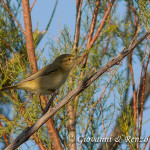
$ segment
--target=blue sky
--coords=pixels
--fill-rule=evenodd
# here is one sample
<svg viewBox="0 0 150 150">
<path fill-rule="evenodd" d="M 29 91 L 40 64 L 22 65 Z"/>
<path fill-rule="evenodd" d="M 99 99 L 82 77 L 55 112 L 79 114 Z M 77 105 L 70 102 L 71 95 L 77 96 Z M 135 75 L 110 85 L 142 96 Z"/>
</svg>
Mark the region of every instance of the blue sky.
<svg viewBox="0 0 150 150">
<path fill-rule="evenodd" d="M 71 35 L 75 34 L 74 33 L 75 25 L 76 9 L 75 5 L 76 7 L 75 1 L 67 0 L 58 0 L 58 5 L 51 24 L 47 34 L 46 35 L 43 39 L 41 43 L 39 44 L 39 48 L 43 47 L 46 42 L 48 38 L 56 39 L 59 37 L 60 33 L 64 26 L 64 25 L 68 25 L 66 26 L 69 27 Z M 40 31 L 44 31 L 46 27 L 53 10 L 55 4 L 55 0 L 46 0 L 42 1 L 37 1 L 33 9 L 31 14 L 32 18 L 33 32 L 35 29 L 38 21 L 39 29 Z M 51 51 L 48 49 L 46 49 L 46 51 Z M 34 1 L 32 0 L 31 4 Z"/>
<path fill-rule="evenodd" d="M 62 1 L 58 1 L 57 9 L 52 22 L 51 26 L 49 30 L 49 33 L 53 34 L 54 36 L 58 37 L 59 33 L 59 30 L 63 28 L 64 24 L 66 24 L 70 29 L 72 34 L 74 33 L 75 21 L 76 10 L 75 5 L 75 1 L 65 0 L 60 0 Z M 56 0 L 46 0 L 42 1 L 37 1 L 33 9 L 31 14 L 32 16 L 32 22 L 33 28 L 34 30 L 37 22 L 38 21 L 39 23 L 39 27 L 41 30 L 45 30 L 45 28 L 48 22 L 50 16 L 53 10 L 54 5 Z M 29 2 L 32 3 L 33 1 Z"/>
</svg>

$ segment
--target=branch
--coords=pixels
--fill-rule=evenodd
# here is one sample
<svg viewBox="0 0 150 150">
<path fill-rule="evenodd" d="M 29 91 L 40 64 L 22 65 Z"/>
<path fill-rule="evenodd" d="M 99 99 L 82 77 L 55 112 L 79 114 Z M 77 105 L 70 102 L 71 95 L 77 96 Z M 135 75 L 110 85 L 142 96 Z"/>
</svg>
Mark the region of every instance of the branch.
<svg viewBox="0 0 150 150">
<path fill-rule="evenodd" d="M 38 136 L 36 134 L 34 135 L 33 136 L 33 140 L 35 140 L 35 141 L 38 145 L 40 149 L 41 150 L 45 150 L 46 148 L 46 146 L 40 141 Z"/>
<path fill-rule="evenodd" d="M 27 0 L 22 0 L 22 4 L 24 9 L 24 20 L 26 26 L 27 26 L 26 30 L 27 29 L 26 39 L 30 41 L 26 41 L 28 45 L 27 49 L 29 60 L 29 61 L 31 65 L 30 67 L 33 68 L 33 72 L 36 72 L 37 70 L 37 66 L 35 57 L 34 46 L 32 41 L 31 43 L 31 39 L 33 42 L 32 31 L 31 20 L 29 6 L 29 1 Z M 53 144 L 54 149 L 60 149 L 58 150 L 62 149 L 61 144 L 59 139 L 60 139 L 55 128 L 55 126 L 53 121 L 54 120 L 50 118 L 46 124 L 46 126 L 48 130 L 48 132 L 52 141 L 52 146 Z M 40 38 L 36 44 L 37 46 L 41 40 L 44 36 L 45 34 L 48 30 L 50 25 L 56 9 L 58 2 L 58 0 L 56 0 L 56 1 L 52 14 L 48 23 L 46 27 L 46 31 L 45 32 L 41 34 Z M 44 96 L 43 98 L 43 103 L 44 101 Z M 28 30 L 29 29 L 31 30 Z"/>
<path fill-rule="evenodd" d="M 100 0 L 97 0 L 95 4 L 95 7 L 92 19 L 90 27 L 89 36 L 88 35 L 87 46 L 85 47 L 89 47 L 91 40 L 93 36 L 95 26 L 97 18 L 98 12 L 100 5 Z"/>
<path fill-rule="evenodd" d="M 14 57 L 15 53 L 13 49 L 12 49 L 8 43 L 4 38 L 0 36 L 2 39 L 2 40 L 6 46 L 6 48 L 7 46 L 10 51 L 10 53 L 11 51 Z"/>
<path fill-rule="evenodd" d="M 146 82 L 146 78 L 147 72 L 146 74 L 149 63 L 150 57 L 150 51 L 148 57 L 147 61 L 144 72 L 143 83 L 142 93 L 141 104 L 141 113 L 140 126 L 139 137 L 140 139 L 141 133 L 141 132 L 143 124 L 142 121 L 143 123 L 143 105 L 145 97 L 145 88 Z"/>
<path fill-rule="evenodd" d="M 31 12 L 37 0 L 34 0 L 34 1 L 30 9 L 30 13 Z"/>
<path fill-rule="evenodd" d="M 46 123 L 46 127 L 50 137 L 50 139 L 52 142 L 52 146 L 54 150 L 56 149 L 63 150 L 60 140 L 59 134 L 56 128 L 55 129 L 55 125 L 53 119 L 54 118 L 50 118 Z M 48 111 L 51 104 L 55 98 L 57 94 L 58 91 L 56 90 L 53 94 L 51 98 L 47 104 L 46 101 L 46 97 L 42 96 L 41 97 L 44 108 L 45 106 L 43 113 L 43 115 Z"/>
<path fill-rule="evenodd" d="M 78 0 L 77 2 L 76 0 L 77 10 L 76 24 L 75 29 L 75 34 L 74 41 L 73 50 L 76 50 L 77 51 L 79 41 L 80 31 L 81 16 L 82 0 Z"/>
<path fill-rule="evenodd" d="M 32 30 L 31 20 L 30 11 L 29 4 L 29 0 L 22 0 L 23 15 L 25 30 L 25 36 L 27 51 L 28 56 L 30 65 L 30 68 L 34 74 L 38 69 L 37 66 L 36 58 L 35 57 L 35 53 L 33 41 Z"/>
<path fill-rule="evenodd" d="M 8 147 L 9 143 L 6 133 L 2 133 L 5 143 Z M 3 127 L 1 121 L 0 122 L 0 127 L 4 128 Z"/>
<path fill-rule="evenodd" d="M 105 24 L 106 20 L 108 16 L 115 1 L 116 0 L 112 0 L 109 4 L 107 11 L 106 11 L 104 16 L 98 29 L 96 33 L 95 34 L 95 35 L 89 45 L 89 48 L 92 47 L 93 43 L 94 44 L 100 33 Z"/>
<path fill-rule="evenodd" d="M 99 35 L 105 24 L 107 18 L 110 12 L 115 0 L 112 0 L 109 4 L 107 11 L 106 11 L 102 20 L 96 33 L 95 34 L 94 38 L 93 35 L 93 34 L 96 21 L 98 11 L 100 3 L 101 2 L 97 0 L 96 2 L 93 16 L 90 28 L 90 31 L 88 39 L 86 46 L 86 50 L 87 48 L 88 50 L 92 47 Z M 82 57 L 84 58 L 82 62 L 83 66 L 83 68 L 85 68 L 87 61 L 88 56 L 88 52 L 86 51 L 85 51 Z M 85 73 L 83 72 L 81 75 L 82 75 Z M 91 38 L 93 37 L 93 39 Z"/>
<path fill-rule="evenodd" d="M 1 1 L 3 5 L 7 10 L 12 17 L 15 21 L 19 27 L 23 34 L 25 34 L 23 29 L 15 17 L 12 13 L 4 2 L 3 0 L 1 0 Z"/>
<path fill-rule="evenodd" d="M 74 137 L 73 139 L 69 140 L 68 145 L 68 149 L 76 150 L 76 131 L 75 133 L 76 123 L 75 121 L 76 117 L 76 111 L 74 109 L 74 105 L 71 101 L 69 104 L 68 102 L 67 109 L 67 116 L 68 118 L 67 123 L 68 121 L 67 125 L 68 137 Z M 78 49 L 80 34 L 81 17 L 81 16 L 82 0 L 76 0 L 76 23 L 75 30 L 74 41 L 73 48 L 73 52 L 78 53 L 79 49 Z M 74 77 L 72 79 L 72 77 L 68 80 L 70 80 L 69 82 L 71 85 Z M 76 103 L 77 98 L 76 96 L 75 101 Z"/>
<path fill-rule="evenodd" d="M 61 142 L 60 136 L 59 138 L 59 134 L 55 126 L 55 124 L 52 118 L 50 118 L 46 123 L 46 125 L 48 132 L 50 136 L 50 140 L 52 141 L 52 146 L 54 150 L 63 150 L 62 146 L 60 140 Z"/>
<path fill-rule="evenodd" d="M 132 45 L 128 50 L 124 51 L 124 50 L 120 52 L 117 56 L 113 58 L 101 68 L 99 70 L 89 77 L 85 77 L 85 79 L 79 83 L 79 85 L 73 90 L 57 105 L 52 108 L 49 109 L 37 122 L 30 127 L 28 127 L 4 150 L 10 150 L 14 149 L 18 147 L 23 143 L 29 139 L 31 135 L 33 135 L 45 122 L 49 120 L 50 116 L 51 117 L 59 110 L 68 103 L 79 94 L 82 92 L 93 82 L 100 76 L 105 73 L 108 69 L 115 65 L 119 63 L 128 55 L 132 52 L 134 48 L 138 46 L 150 33 L 150 31 L 147 32 Z"/>
<path fill-rule="evenodd" d="M 25 30 L 25 35 L 27 51 L 28 56 L 30 65 L 30 68 L 34 74 L 37 70 L 38 70 L 37 65 L 35 54 L 33 39 L 32 33 L 32 29 L 31 18 L 30 13 L 29 0 L 22 0 L 23 15 Z M 54 148 L 59 146 L 59 150 L 61 145 L 60 142 L 58 143 L 59 140 L 56 132 L 56 129 L 53 128 L 55 127 L 53 121 L 52 123 L 52 119 L 50 119 L 46 124 L 49 134 L 50 132 L 50 137 L 51 137 Z"/>
</svg>

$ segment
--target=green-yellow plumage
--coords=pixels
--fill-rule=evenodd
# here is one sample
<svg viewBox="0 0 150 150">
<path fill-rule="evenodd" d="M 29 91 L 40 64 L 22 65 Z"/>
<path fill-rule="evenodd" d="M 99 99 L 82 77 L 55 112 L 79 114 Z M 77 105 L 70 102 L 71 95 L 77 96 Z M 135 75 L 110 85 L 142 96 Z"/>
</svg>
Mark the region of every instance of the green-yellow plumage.
<svg viewBox="0 0 150 150">
<path fill-rule="evenodd" d="M 12 89 L 23 89 L 28 90 L 33 92 L 37 92 L 43 95 L 48 95 L 52 94 L 55 90 L 60 88 L 65 82 L 71 70 L 75 63 L 76 57 L 70 54 L 64 54 L 59 56 L 54 60 L 54 62 L 53 63 L 47 66 L 46 66 L 34 74 L 28 77 L 22 81 L 15 85 L 7 87 L 0 89 L 0 91 L 2 91 Z"/>
</svg>

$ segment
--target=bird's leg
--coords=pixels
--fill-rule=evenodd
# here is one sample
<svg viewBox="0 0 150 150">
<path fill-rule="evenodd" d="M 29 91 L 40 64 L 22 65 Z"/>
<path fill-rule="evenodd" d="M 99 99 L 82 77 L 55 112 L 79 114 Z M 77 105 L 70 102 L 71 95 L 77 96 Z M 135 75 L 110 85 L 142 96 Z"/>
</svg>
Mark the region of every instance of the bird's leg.
<svg viewBox="0 0 150 150">
<path fill-rule="evenodd" d="M 58 91 L 59 91 L 57 88 L 56 91 L 55 89 L 53 93 L 55 94 L 55 96 L 58 95 Z"/>
<path fill-rule="evenodd" d="M 54 91 L 51 98 L 47 104 L 43 112 L 44 115 L 49 109 L 53 101 L 58 93 L 58 89 L 54 90 Z"/>
</svg>

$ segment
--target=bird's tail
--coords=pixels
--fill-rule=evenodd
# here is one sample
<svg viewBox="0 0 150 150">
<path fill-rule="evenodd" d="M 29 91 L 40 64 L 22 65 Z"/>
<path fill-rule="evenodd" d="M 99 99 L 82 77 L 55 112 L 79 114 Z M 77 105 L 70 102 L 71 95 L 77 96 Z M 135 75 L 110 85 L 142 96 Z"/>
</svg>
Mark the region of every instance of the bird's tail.
<svg viewBox="0 0 150 150">
<path fill-rule="evenodd" d="M 14 86 L 3 87 L 5 88 L 0 89 L 0 91 L 5 91 L 6 90 L 13 89 L 17 88 L 17 85 L 12 85 Z"/>
</svg>

